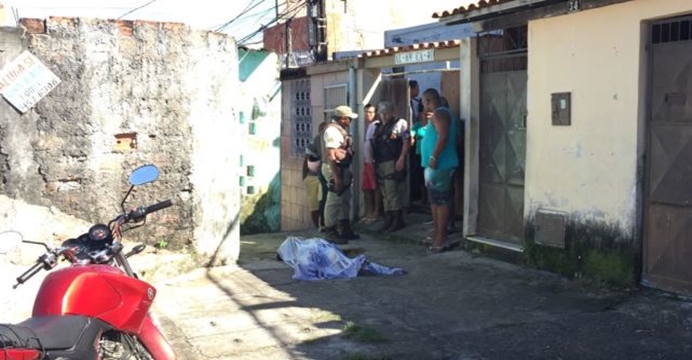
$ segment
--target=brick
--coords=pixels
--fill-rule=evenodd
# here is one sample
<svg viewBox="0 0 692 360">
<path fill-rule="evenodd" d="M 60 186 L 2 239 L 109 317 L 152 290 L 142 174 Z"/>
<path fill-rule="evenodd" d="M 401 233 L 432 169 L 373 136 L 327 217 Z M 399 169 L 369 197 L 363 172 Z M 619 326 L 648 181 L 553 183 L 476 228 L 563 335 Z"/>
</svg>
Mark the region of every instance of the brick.
<svg viewBox="0 0 692 360">
<path fill-rule="evenodd" d="M 117 20 L 116 23 L 120 33 L 125 36 L 132 36 L 133 34 L 133 29 L 134 25 L 133 21 L 125 20 Z"/>
<path fill-rule="evenodd" d="M 44 20 L 41 19 L 25 18 L 20 20 L 20 25 L 25 29 L 27 33 L 34 34 L 46 34 L 46 24 Z"/>
</svg>

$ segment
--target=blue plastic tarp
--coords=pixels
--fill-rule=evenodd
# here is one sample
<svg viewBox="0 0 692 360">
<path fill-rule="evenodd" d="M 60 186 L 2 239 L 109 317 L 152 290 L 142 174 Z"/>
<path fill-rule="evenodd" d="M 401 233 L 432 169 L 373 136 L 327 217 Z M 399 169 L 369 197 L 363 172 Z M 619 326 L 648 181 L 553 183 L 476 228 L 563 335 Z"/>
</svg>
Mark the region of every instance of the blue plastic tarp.
<svg viewBox="0 0 692 360">
<path fill-rule="evenodd" d="M 288 237 L 280 246 L 277 251 L 278 257 L 295 270 L 292 279 L 301 280 L 318 280 L 352 278 L 362 275 L 402 275 L 406 273 L 403 268 L 392 268 L 371 262 L 362 253 L 353 258 L 347 257 L 339 247 L 321 238 L 314 238 Z"/>
</svg>

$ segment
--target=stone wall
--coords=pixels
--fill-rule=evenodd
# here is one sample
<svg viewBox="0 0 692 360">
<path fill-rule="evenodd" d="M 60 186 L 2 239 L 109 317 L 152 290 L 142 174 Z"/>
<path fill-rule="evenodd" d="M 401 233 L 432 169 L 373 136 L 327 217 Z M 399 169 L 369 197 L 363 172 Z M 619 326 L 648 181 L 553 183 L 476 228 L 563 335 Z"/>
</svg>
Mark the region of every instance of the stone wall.
<svg viewBox="0 0 692 360">
<path fill-rule="evenodd" d="M 0 106 L 0 164 L 4 173 L 0 191 L 13 198 L 19 198 L 31 204 L 48 206 L 90 222 L 106 222 L 119 212 L 120 202 L 128 186 L 127 177 L 131 170 L 142 164 L 151 163 L 160 167 L 161 174 L 157 182 L 138 188 L 126 206 L 146 205 L 166 199 L 173 199 L 174 206 L 151 216 L 148 225 L 126 234 L 130 239 L 177 249 L 190 246 L 210 263 L 220 264 L 236 260 L 239 249 L 238 133 L 234 113 L 234 102 L 238 86 L 238 67 L 237 50 L 233 39 L 222 34 L 191 29 L 187 26 L 175 23 L 137 22 L 78 18 L 50 18 L 46 20 L 22 19 L 22 29 L 2 28 L 0 61 L 3 66 L 27 48 L 63 81 L 30 111 L 21 115 L 4 100 Z"/>
</svg>

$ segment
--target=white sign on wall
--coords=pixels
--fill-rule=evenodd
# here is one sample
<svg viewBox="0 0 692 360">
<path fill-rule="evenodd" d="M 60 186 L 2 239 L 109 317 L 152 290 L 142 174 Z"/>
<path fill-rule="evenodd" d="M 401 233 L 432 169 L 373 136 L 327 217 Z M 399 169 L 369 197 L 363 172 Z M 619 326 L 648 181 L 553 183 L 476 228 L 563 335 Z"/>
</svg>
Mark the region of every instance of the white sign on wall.
<svg viewBox="0 0 692 360">
<path fill-rule="evenodd" d="M 25 113 L 59 84 L 61 80 L 37 58 L 28 51 L 25 51 L 4 67 L 0 72 L 0 94 L 18 110 L 22 113 Z"/>
<path fill-rule="evenodd" d="M 418 63 L 425 62 L 430 62 L 434 61 L 434 49 L 427 49 L 429 50 L 424 50 L 409 52 L 395 53 L 395 64 L 397 65 Z"/>
</svg>

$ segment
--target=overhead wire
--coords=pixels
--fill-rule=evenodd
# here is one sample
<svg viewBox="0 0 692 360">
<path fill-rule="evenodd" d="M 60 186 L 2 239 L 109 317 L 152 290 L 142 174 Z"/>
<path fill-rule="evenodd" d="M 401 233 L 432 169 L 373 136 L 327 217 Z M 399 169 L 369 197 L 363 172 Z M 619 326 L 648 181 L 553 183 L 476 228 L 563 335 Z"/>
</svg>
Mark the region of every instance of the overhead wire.
<svg viewBox="0 0 692 360">
<path fill-rule="evenodd" d="M 250 21 L 257 21 L 258 18 L 264 18 L 268 13 L 276 11 L 275 10 L 277 6 L 273 5 L 272 6 L 258 11 L 250 14 L 246 14 L 232 21 L 228 21 L 223 23 L 224 24 L 214 26 L 214 31 L 221 32 L 230 33 L 235 32 L 236 28 L 248 27 L 242 25 Z"/>
<path fill-rule="evenodd" d="M 292 7 L 288 8 L 283 12 L 271 20 L 266 24 L 262 25 L 259 29 L 247 35 L 239 40 L 237 40 L 237 44 L 243 46 L 248 44 L 247 42 L 263 31 L 269 26 L 283 19 L 288 19 L 290 14 L 290 19 L 293 19 L 298 11 L 302 8 L 302 6 L 307 4 L 307 0 L 303 0 L 295 3 Z"/>
<path fill-rule="evenodd" d="M 158 0 L 150 0 L 150 1 L 140 6 L 130 10 L 125 13 L 116 19 L 118 19 L 118 20 L 128 15 L 149 5 L 157 1 Z"/>
<path fill-rule="evenodd" d="M 255 3 L 256 0 L 252 0 L 244 9 L 233 18 L 217 28 L 215 31 L 218 32 L 222 30 L 231 24 L 238 19 L 246 14 L 253 9 L 265 2 L 267 0 L 261 0 Z"/>
<path fill-rule="evenodd" d="M 290 19 L 293 19 L 296 15 L 295 13 L 304 5 L 307 3 L 307 0 L 303 0 L 293 4 L 293 7 L 288 8 L 276 17 L 268 22 L 268 23 L 263 25 L 257 30 L 239 40 L 239 44 L 247 44 L 246 42 L 258 34 L 263 31 L 269 26 L 279 21 L 279 20 L 286 19 L 290 14 Z"/>
</svg>

